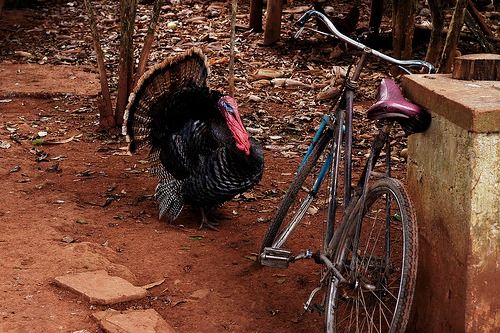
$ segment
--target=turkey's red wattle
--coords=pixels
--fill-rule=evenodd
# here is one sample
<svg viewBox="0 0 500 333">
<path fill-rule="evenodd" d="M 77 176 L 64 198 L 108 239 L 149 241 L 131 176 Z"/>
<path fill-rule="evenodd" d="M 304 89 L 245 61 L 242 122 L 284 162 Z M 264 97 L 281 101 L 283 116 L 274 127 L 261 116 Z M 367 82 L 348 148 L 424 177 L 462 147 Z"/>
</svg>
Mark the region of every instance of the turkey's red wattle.
<svg viewBox="0 0 500 333">
<path fill-rule="evenodd" d="M 237 148 L 245 152 L 246 156 L 250 154 L 250 149 L 251 145 L 250 143 L 248 134 L 244 126 L 238 116 L 237 118 L 229 114 L 227 121 L 229 127 L 235 139 Z"/>
<path fill-rule="evenodd" d="M 238 110 L 237 102 L 233 98 L 229 96 L 224 96 L 219 103 L 219 106 L 223 109 L 222 111 L 226 120 L 228 127 L 232 133 L 234 138 L 236 142 L 236 147 L 247 155 L 250 155 L 250 150 L 251 146 L 248 134 L 241 120 Z"/>
<path fill-rule="evenodd" d="M 236 146 L 239 150 L 244 151 L 246 155 L 250 155 L 250 141 L 248 138 L 248 134 L 245 128 L 241 122 L 242 121 L 228 121 L 229 128 L 233 134 L 234 138 L 236 141 Z"/>
</svg>

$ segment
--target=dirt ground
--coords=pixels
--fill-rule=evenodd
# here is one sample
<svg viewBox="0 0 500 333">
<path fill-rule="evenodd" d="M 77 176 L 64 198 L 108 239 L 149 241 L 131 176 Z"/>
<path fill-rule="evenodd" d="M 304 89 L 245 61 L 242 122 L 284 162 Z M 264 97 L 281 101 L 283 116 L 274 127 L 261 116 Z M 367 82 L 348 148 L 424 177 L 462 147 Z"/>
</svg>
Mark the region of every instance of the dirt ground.
<svg viewBox="0 0 500 333">
<path fill-rule="evenodd" d="M 251 200 L 236 200 L 225 205 L 222 211 L 229 219 L 223 220 L 219 232 L 197 229 L 199 217 L 187 209 L 173 226 L 158 220 L 156 204 L 152 198 L 156 180 L 145 173 L 145 156 L 128 156 L 124 154 L 124 138 L 103 137 L 96 134 L 95 117 L 91 112 L 77 113 L 88 103 L 80 98 L 43 99 L 13 98 L 11 102 L 1 104 L 2 140 L 8 138 L 6 127 L 15 128 L 20 140 L 7 149 L 2 149 L 0 186 L 2 190 L 0 250 L 2 254 L 1 273 L 0 332 L 71 332 L 82 329 L 97 332 L 96 324 L 90 318 L 90 313 L 105 307 L 93 307 L 78 297 L 53 285 L 53 278 L 71 272 L 104 269 L 111 274 L 123 277 L 140 286 L 165 278 L 165 283 L 151 289 L 147 300 L 112 306 L 117 309 L 155 308 L 179 332 L 290 332 L 308 331 L 318 326 L 319 315 L 299 318 L 304 295 L 313 284 L 303 272 L 280 271 L 274 272 L 256 267 L 253 256 L 267 225 L 258 221 L 268 219 L 277 200 L 264 200 L 266 191 L 275 191 L 283 162 L 266 153 L 266 171 L 263 182 L 247 195 Z M 43 128 L 56 140 L 76 137 L 68 143 L 34 146 L 28 138 Z M 206 296 L 197 301 L 189 297 L 195 292 L 207 290 Z"/>
<path fill-rule="evenodd" d="M 73 83 L 71 75 L 61 75 L 61 65 L 37 65 L 37 76 L 28 70 L 22 75 L 9 64 L 0 65 L 2 77 L 0 111 L 0 140 L 10 144 L 9 148 L 0 149 L 0 188 L 3 192 L 0 207 L 0 332 L 70 332 L 85 329 L 91 332 L 100 332 L 90 314 L 105 307 L 95 307 L 71 293 L 53 285 L 54 277 L 73 272 L 102 269 L 140 285 L 165 279 L 164 283 L 151 289 L 146 300 L 111 306 L 116 309 L 153 308 L 179 332 L 294 332 L 319 331 L 321 318 L 317 314 L 300 317 L 302 303 L 314 285 L 303 269 L 292 271 L 275 271 L 258 268 L 255 263 L 255 254 L 270 217 L 286 180 L 282 174 L 292 167 L 289 159 L 271 151 L 266 151 L 266 169 L 263 181 L 250 193 L 224 206 L 221 210 L 228 219 L 222 221 L 219 232 L 198 229 L 199 216 L 187 208 L 173 226 L 158 220 L 156 203 L 153 198 L 155 179 L 147 174 L 146 151 L 140 156 L 127 156 L 125 150 L 126 144 L 122 136 L 112 137 L 98 134 L 95 96 L 84 96 L 99 88 L 95 81 L 78 78 L 77 93 L 67 85 Z M 41 131 L 47 132 L 46 141 L 61 141 L 72 138 L 68 143 L 32 145 Z M 189 296 L 197 291 L 205 296 L 199 300 Z M 64 95 L 53 94 L 61 90 L 72 94 Z M 277 115 L 285 109 L 274 109 Z M 8 91 L 18 91 L 12 97 Z"/>
<path fill-rule="evenodd" d="M 329 104 L 315 100 L 315 95 L 331 81 L 330 61 L 335 49 L 327 44 L 294 48 L 285 40 L 273 48 L 260 47 L 262 35 L 239 31 L 237 43 L 241 53 L 237 63 L 237 77 L 246 78 L 258 68 L 269 67 L 281 69 L 288 76 L 305 82 L 309 86 L 289 90 L 237 79 L 237 95 L 246 124 L 265 147 L 265 171 L 263 179 L 253 190 L 232 200 L 220 209 L 224 216 L 218 232 L 199 228 L 199 214 L 187 208 L 173 224 L 158 220 L 154 197 L 155 179 L 147 173 L 147 151 L 133 156 L 127 155 L 125 139 L 119 135 L 102 134 L 98 130 L 97 99 L 99 89 L 93 52 L 81 3 L 46 2 L 41 8 L 5 10 L 0 25 L 3 46 L 0 52 L 0 191 L 0 332 L 72 332 L 85 329 L 91 332 L 100 332 L 90 314 L 108 307 L 93 306 L 77 296 L 54 285 L 53 278 L 67 273 L 104 269 L 139 286 L 164 279 L 163 283 L 150 289 L 147 299 L 110 306 L 115 309 L 154 309 L 179 332 L 322 332 L 322 317 L 316 313 L 303 315 L 302 304 L 315 286 L 320 272 L 314 263 L 298 263 L 286 271 L 259 267 L 254 259 L 270 219 L 295 169 L 305 144 L 319 122 L 319 115 L 327 110 Z M 178 49 L 210 42 L 206 50 L 213 66 L 211 80 L 214 85 L 224 86 L 227 63 L 227 9 L 222 4 L 223 11 L 203 25 L 187 18 L 206 13 L 216 14 L 207 9 L 209 2 L 169 1 L 162 14 L 162 25 L 175 18 L 182 28 L 178 32 L 161 29 L 151 57 L 152 64 Z M 116 46 L 116 8 L 98 1 L 105 34 L 104 42 Z M 357 133 L 356 148 L 365 149 L 372 125 L 363 125 Z M 297 14 L 289 13 L 284 16 L 283 34 L 288 37 Z M 400 137 L 396 143 L 396 167 L 404 171 L 404 161 L 397 156 L 406 143 Z M 313 228 L 304 227 L 303 240 L 321 239 Z M 375 89 L 371 86 L 361 95 L 364 106 L 373 99 Z M 193 28 L 208 32 L 208 38 L 191 38 Z M 105 48 L 110 71 L 117 56 Z M 139 20 L 143 20 L 151 7 L 140 5 Z M 364 83 L 374 83 L 379 75 L 364 76 Z M 240 13 L 248 13 L 248 2 L 243 1 Z M 27 63 L 37 70 L 27 67 L 15 67 Z M 367 122 L 361 116 L 356 125 Z M 239 17 L 243 24 L 246 14 Z"/>
</svg>

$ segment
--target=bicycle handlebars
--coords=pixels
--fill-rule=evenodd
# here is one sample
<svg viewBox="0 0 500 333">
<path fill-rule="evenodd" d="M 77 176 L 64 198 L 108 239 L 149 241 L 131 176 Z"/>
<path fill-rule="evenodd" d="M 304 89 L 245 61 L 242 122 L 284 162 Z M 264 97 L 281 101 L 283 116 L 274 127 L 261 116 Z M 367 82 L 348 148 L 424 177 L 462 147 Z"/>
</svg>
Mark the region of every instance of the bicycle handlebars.
<svg viewBox="0 0 500 333">
<path fill-rule="evenodd" d="M 300 28 L 295 35 L 295 39 L 301 34 L 305 27 L 306 22 L 312 17 L 315 17 L 321 20 L 328 28 L 333 36 L 344 42 L 353 46 L 363 51 L 371 54 L 378 58 L 399 66 L 408 73 L 411 73 L 403 66 L 411 67 L 418 66 L 422 68 L 426 68 L 428 73 L 435 73 L 435 67 L 428 62 L 421 60 L 402 60 L 391 57 L 369 47 L 342 34 L 328 18 L 323 14 L 315 10 L 308 10 L 296 23 Z"/>
</svg>

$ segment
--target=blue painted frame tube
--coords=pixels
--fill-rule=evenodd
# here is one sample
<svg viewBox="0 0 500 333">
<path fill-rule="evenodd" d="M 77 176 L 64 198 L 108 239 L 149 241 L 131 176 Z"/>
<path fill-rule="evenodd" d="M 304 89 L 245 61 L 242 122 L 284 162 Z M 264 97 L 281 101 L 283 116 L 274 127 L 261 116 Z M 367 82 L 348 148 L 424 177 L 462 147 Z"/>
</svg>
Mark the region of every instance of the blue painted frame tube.
<svg viewBox="0 0 500 333">
<path fill-rule="evenodd" d="M 330 117 L 327 115 L 323 115 L 323 117 L 319 127 L 314 136 L 312 142 L 309 146 L 299 166 L 298 171 L 302 168 L 310 154 L 316 143 L 319 139 L 325 128 L 330 122 Z"/>
<path fill-rule="evenodd" d="M 332 153 L 328 153 L 327 157 L 314 184 L 313 188 L 311 190 L 311 195 L 315 196 L 319 190 L 320 187 L 324 179 L 324 178 L 329 170 L 333 157 L 332 158 Z"/>
</svg>

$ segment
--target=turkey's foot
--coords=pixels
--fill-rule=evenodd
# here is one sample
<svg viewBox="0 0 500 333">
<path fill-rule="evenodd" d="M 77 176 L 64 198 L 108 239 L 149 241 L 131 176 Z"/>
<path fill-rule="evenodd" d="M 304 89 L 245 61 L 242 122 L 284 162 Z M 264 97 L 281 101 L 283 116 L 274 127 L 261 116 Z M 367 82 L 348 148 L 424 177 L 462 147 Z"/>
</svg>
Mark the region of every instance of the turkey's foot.
<svg viewBox="0 0 500 333">
<path fill-rule="evenodd" d="M 212 214 L 208 214 L 204 211 L 206 210 L 202 208 L 199 210 L 201 210 L 202 220 L 199 229 L 201 229 L 205 226 L 210 229 L 215 231 L 219 231 L 220 230 L 216 227 L 220 224 L 217 221 L 212 219 L 213 220 L 209 222 L 209 220 L 207 217 L 207 215 L 211 215 L 209 216 L 212 217 Z"/>
<path fill-rule="evenodd" d="M 207 209 L 206 214 L 208 219 L 212 221 L 229 220 L 233 217 L 229 215 L 228 214 L 223 212 L 222 210 L 213 208 L 214 209 Z"/>
</svg>

